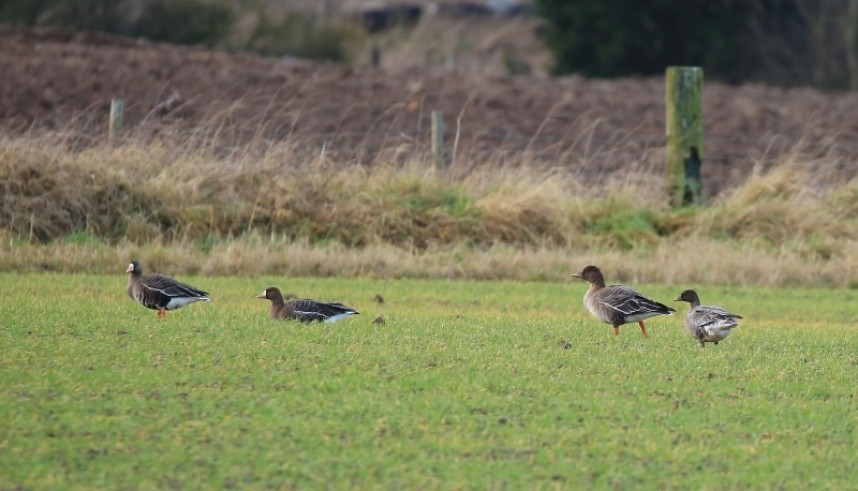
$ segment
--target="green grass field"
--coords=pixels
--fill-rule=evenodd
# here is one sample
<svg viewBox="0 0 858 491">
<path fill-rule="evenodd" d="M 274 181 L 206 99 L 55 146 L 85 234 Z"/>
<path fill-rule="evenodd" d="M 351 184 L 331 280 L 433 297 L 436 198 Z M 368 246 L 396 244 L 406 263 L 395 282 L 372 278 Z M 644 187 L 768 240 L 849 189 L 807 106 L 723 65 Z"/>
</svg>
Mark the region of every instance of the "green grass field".
<svg viewBox="0 0 858 491">
<path fill-rule="evenodd" d="M 178 277 L 212 293 L 213 303 L 192 305 L 161 319 L 124 296 L 126 276 L 0 274 L 0 489 L 192 489 L 197 488 L 476 489 L 727 489 L 731 488 L 856 489 L 855 458 L 858 453 L 858 291 L 842 290 L 726 288 L 691 285 L 631 285 L 668 304 L 684 288 L 696 286 L 704 303 L 717 303 L 746 317 L 743 326 L 721 344 L 701 349 L 680 327 L 687 304 L 675 304 L 681 315 L 650 320 L 651 339 L 643 339 L 637 326 L 626 326 L 619 339 L 585 312 L 581 301 L 585 283 L 537 283 Z M 271 284 L 303 296 L 344 301 L 362 314 L 336 324 L 307 325 L 267 320 L 268 302 L 253 297 Z M 376 293 L 385 297 L 382 305 L 371 300 Z"/>
</svg>

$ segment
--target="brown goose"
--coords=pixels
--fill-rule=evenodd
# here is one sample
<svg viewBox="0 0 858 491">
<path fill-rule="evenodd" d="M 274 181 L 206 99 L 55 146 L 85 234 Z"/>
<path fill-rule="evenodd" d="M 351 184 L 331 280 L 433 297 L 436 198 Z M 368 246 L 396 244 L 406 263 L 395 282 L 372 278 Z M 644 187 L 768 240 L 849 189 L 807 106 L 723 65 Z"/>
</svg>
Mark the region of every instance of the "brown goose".
<svg viewBox="0 0 858 491">
<path fill-rule="evenodd" d="M 576 273 L 571 276 L 590 282 L 590 286 L 584 297 L 584 304 L 591 314 L 598 319 L 613 326 L 615 335 L 619 335 L 619 327 L 624 324 L 638 322 L 642 332 L 643 337 L 649 337 L 643 321 L 656 315 L 671 315 L 675 310 L 663 304 L 643 296 L 634 290 L 623 285 L 606 285 L 603 275 L 596 266 L 587 266 L 580 273 Z"/>
<path fill-rule="evenodd" d="M 125 271 L 130 274 L 126 291 L 131 298 L 150 309 L 157 310 L 157 317 L 166 317 L 166 311 L 177 309 L 198 301 L 210 301 L 208 293 L 166 276 L 156 274 L 148 275 L 143 275 L 139 261 L 133 260 Z"/>
<path fill-rule="evenodd" d="M 285 301 L 279 289 L 275 287 L 269 287 L 256 297 L 271 300 L 271 305 L 268 316 L 273 319 L 293 319 L 305 322 L 319 321 L 328 322 L 334 322 L 351 315 L 359 314 L 357 311 L 340 303 L 326 303 L 308 299 L 296 298 Z"/>
<path fill-rule="evenodd" d="M 733 314 L 718 306 L 701 305 L 697 293 L 693 290 L 685 290 L 674 301 L 684 301 L 690 303 L 691 307 L 685 319 L 685 330 L 700 343 L 701 348 L 705 347 L 705 342 L 711 342 L 716 345 L 730 334 L 731 330 L 739 326 L 737 319 L 742 319 L 740 315 Z"/>
</svg>

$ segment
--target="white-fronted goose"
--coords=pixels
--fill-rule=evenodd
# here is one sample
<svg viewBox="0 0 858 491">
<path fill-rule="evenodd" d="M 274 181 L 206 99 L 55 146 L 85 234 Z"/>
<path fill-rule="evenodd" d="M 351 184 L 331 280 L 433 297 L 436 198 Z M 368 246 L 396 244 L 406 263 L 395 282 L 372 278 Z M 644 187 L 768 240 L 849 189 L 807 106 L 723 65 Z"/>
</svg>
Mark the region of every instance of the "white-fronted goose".
<svg viewBox="0 0 858 491">
<path fill-rule="evenodd" d="M 210 301 L 208 293 L 197 289 L 189 285 L 159 274 L 143 275 L 139 261 L 133 260 L 125 271 L 130 274 L 126 291 L 131 298 L 150 309 L 157 310 L 157 317 L 166 317 L 166 311 L 177 309 L 198 301 Z"/>
<path fill-rule="evenodd" d="M 643 320 L 658 315 L 670 315 L 676 310 L 644 296 L 632 289 L 623 285 L 606 285 L 601 271 L 596 266 L 587 266 L 580 273 L 576 273 L 571 276 L 590 282 L 590 286 L 584 297 L 584 304 L 591 314 L 598 319 L 613 326 L 615 335 L 619 335 L 619 327 L 624 324 L 637 322 L 641 329 L 643 337 L 649 337 Z"/>
<path fill-rule="evenodd" d="M 701 348 L 705 347 L 705 342 L 711 342 L 716 345 L 730 334 L 731 330 L 739 326 L 738 320 L 743 316 L 731 313 L 721 307 L 710 305 L 700 305 L 698 294 L 693 290 L 688 289 L 682 292 L 674 301 L 684 301 L 690 303 L 691 307 L 685 318 L 685 330 L 700 343 Z"/>
<path fill-rule="evenodd" d="M 269 287 L 256 297 L 271 300 L 271 306 L 269 310 L 269 317 L 273 319 L 292 319 L 304 322 L 320 321 L 327 322 L 334 322 L 351 315 L 357 315 L 357 311 L 340 303 L 328 303 L 307 299 L 297 298 L 285 301 L 279 289 L 275 287 Z"/>
</svg>

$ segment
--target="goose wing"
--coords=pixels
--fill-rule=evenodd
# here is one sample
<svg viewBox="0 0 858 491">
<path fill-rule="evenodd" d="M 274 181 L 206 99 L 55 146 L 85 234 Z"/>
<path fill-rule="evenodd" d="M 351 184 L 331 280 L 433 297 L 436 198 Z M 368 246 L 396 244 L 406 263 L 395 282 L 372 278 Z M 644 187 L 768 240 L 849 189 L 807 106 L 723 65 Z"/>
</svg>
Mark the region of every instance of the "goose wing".
<svg viewBox="0 0 858 491">
<path fill-rule="evenodd" d="M 309 299 L 294 299 L 286 303 L 287 307 L 287 311 L 291 312 L 293 317 L 304 322 L 317 321 L 324 321 L 334 317 L 346 315 L 357 314 L 355 310 L 348 307 L 340 303 L 329 303 L 321 302 Z"/>
<path fill-rule="evenodd" d="M 599 302 L 611 309 L 620 313 L 625 317 L 651 313 L 668 315 L 676 311 L 665 305 L 644 296 L 632 289 L 623 285 L 612 285 L 602 289 L 605 293 L 598 298 Z"/>
<path fill-rule="evenodd" d="M 148 290 L 157 292 L 169 298 L 208 298 L 208 293 L 163 275 L 146 275 L 141 282 L 141 286 Z"/>
<path fill-rule="evenodd" d="M 699 306 L 689 311 L 689 316 L 694 326 L 709 332 L 718 331 L 724 329 L 730 329 L 738 326 L 738 319 L 742 318 L 740 315 L 734 314 L 718 306 Z"/>
</svg>

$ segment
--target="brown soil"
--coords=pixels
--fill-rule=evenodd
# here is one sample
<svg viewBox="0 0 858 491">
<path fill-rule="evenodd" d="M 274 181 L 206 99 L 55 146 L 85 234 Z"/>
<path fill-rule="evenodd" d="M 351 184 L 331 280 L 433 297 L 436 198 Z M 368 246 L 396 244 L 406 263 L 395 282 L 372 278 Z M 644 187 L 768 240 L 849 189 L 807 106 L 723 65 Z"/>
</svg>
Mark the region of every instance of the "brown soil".
<svg viewBox="0 0 858 491">
<path fill-rule="evenodd" d="M 630 166 L 641 168 L 661 168 L 664 128 L 663 79 L 588 80 L 577 77 L 546 79 L 527 77 L 474 77 L 415 69 L 394 72 L 365 67 L 261 57 L 50 29 L 27 30 L 0 26 L 0 120 L 16 128 L 70 126 L 86 134 L 101 135 L 105 130 L 110 98 L 120 97 L 126 100 L 126 129 L 146 135 L 203 128 L 229 128 L 216 136 L 227 142 L 253 137 L 287 139 L 301 147 L 319 149 L 324 145 L 329 155 L 362 162 L 373 161 L 383 149 L 387 158 L 407 158 L 428 148 L 430 111 L 441 110 L 445 117 L 447 150 L 456 153 L 456 166 L 508 161 L 567 166 L 591 180 Z M 809 89 L 783 89 L 749 85 L 736 87 L 707 82 L 704 97 L 705 151 L 703 172 L 709 196 L 746 177 L 758 162 L 765 163 L 799 146 L 851 176 L 858 162 L 858 93 L 824 93 Z M 154 109 L 172 94 L 178 94 L 180 103 L 165 113 Z"/>
</svg>

